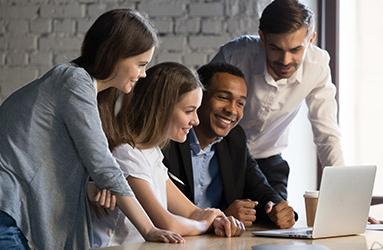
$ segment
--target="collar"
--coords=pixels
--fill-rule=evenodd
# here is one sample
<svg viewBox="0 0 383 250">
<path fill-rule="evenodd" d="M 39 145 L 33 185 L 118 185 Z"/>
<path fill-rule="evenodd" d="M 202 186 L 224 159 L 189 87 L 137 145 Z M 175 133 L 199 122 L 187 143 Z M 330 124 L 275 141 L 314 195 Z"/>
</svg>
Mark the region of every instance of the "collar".
<svg viewBox="0 0 383 250">
<path fill-rule="evenodd" d="M 195 155 L 197 155 L 197 154 L 211 151 L 212 146 L 219 142 L 224 138 L 222 137 L 218 137 L 204 149 L 201 148 L 200 144 L 195 131 L 193 127 L 189 132 L 188 134 L 188 138 L 191 150 L 192 150 Z"/>
<path fill-rule="evenodd" d="M 289 78 L 284 78 L 277 81 L 274 80 L 272 76 L 268 72 L 266 63 L 265 61 L 264 72 L 264 76 L 266 83 L 275 87 L 283 86 L 287 84 L 290 85 L 295 84 L 299 84 L 302 82 L 303 72 L 302 66 L 303 62 L 303 59 L 302 62 L 299 66 L 297 71 Z"/>
</svg>

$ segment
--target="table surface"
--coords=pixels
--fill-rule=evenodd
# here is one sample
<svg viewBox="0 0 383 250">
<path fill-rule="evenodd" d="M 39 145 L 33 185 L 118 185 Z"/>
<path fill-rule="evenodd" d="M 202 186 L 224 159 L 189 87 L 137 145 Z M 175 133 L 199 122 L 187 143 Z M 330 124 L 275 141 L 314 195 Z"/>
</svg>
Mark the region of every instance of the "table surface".
<svg viewBox="0 0 383 250">
<path fill-rule="evenodd" d="M 325 246 L 332 250 L 365 250 L 370 249 L 374 241 L 377 241 L 383 244 L 383 231 L 373 231 L 367 230 L 364 234 L 360 235 L 343 237 L 338 237 L 313 240 L 289 239 L 277 238 L 255 237 L 251 236 L 251 230 L 247 230 L 241 237 L 227 238 L 216 237 L 212 235 L 205 235 L 189 237 L 185 237 L 186 242 L 182 244 L 172 244 L 160 243 L 144 242 L 124 244 L 124 245 L 114 247 L 102 248 L 106 250 L 133 250 L 137 249 L 142 250 L 161 250 L 184 249 L 218 249 L 222 250 L 227 249 L 231 249 L 240 250 L 245 249 L 250 250 L 254 245 L 271 244 L 277 244 L 281 245 L 281 249 L 283 249 L 282 245 L 300 245 L 304 244 Z"/>
<path fill-rule="evenodd" d="M 251 233 L 254 229 L 248 229 L 241 237 L 227 238 L 217 237 L 213 235 L 205 235 L 189 237 L 185 237 L 186 242 L 183 244 L 173 244 L 144 242 L 134 242 L 115 247 L 101 248 L 105 250 L 133 250 L 137 249 L 142 250 L 161 250 L 184 249 L 221 249 L 219 250 L 229 249 L 240 250 L 245 249 L 249 250 L 256 245 L 268 244 L 289 245 L 301 245 L 305 244 L 314 245 L 321 245 L 333 250 L 369 250 L 374 242 L 376 242 L 383 244 L 383 231 L 377 231 L 367 230 L 364 234 L 352 236 L 339 237 L 311 240 L 280 238 L 258 237 L 254 237 Z M 370 215 L 378 218 L 383 219 L 383 205 L 372 206 Z M 297 225 L 302 226 L 303 221 Z M 282 245 L 280 249 L 284 249 Z"/>
</svg>

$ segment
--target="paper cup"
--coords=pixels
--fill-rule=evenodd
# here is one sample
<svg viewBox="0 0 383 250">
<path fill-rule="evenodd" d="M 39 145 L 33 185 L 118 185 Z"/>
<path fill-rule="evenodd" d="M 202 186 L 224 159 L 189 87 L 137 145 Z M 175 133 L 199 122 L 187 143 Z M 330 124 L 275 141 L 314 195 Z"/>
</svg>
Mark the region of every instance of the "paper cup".
<svg viewBox="0 0 383 250">
<path fill-rule="evenodd" d="M 304 195 L 306 212 L 306 217 L 307 225 L 308 227 L 312 227 L 314 223 L 316 210 L 317 206 L 318 199 L 319 195 L 319 191 L 306 191 Z"/>
</svg>

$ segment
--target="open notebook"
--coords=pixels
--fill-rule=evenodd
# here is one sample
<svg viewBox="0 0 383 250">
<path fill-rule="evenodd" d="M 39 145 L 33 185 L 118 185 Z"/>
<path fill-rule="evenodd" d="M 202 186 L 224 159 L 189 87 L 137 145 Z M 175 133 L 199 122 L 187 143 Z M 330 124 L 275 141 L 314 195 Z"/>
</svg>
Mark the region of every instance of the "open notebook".
<svg viewBox="0 0 383 250">
<path fill-rule="evenodd" d="M 313 228 L 294 228 L 285 230 L 281 229 L 261 231 L 255 231 L 251 233 L 256 236 L 280 237 L 299 238 L 308 238 L 312 239 L 330 237 L 360 234 L 364 233 L 368 217 L 372 193 L 376 170 L 376 166 L 338 166 L 336 167 L 325 167 L 323 172 L 316 214 Z"/>
</svg>

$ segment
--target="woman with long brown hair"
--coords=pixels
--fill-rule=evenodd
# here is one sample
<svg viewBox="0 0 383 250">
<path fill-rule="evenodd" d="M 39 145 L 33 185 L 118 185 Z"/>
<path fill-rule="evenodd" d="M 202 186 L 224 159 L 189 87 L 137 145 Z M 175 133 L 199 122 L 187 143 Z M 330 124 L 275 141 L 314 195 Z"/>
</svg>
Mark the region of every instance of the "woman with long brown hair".
<svg viewBox="0 0 383 250">
<path fill-rule="evenodd" d="M 160 228 L 173 231 L 185 236 L 202 234 L 211 230 L 220 236 L 239 236 L 244 230 L 244 224 L 232 217 L 226 217 L 219 209 L 202 209 L 197 207 L 187 199 L 169 178 L 167 169 L 162 162 L 163 157 L 160 148 L 165 145 L 169 139 L 181 142 L 186 141 L 186 136 L 191 128 L 199 123 L 196 110 L 201 105 L 202 93 L 202 86 L 198 79 L 193 72 L 181 64 L 168 62 L 158 64 L 148 69 L 146 78 L 140 79 L 131 94 L 122 96 L 122 105 L 114 122 L 118 126 L 110 131 L 104 128 L 109 140 L 114 155 L 137 198 L 155 225 Z M 135 236 L 134 229 L 129 222 L 117 209 L 116 210 L 106 215 L 98 217 L 94 211 L 95 241 L 97 247 L 125 243 Z M 110 104 L 115 105 L 117 99 L 109 98 Z M 117 127 L 118 136 L 112 137 Z"/>
<path fill-rule="evenodd" d="M 150 61 L 157 43 L 157 36 L 150 24 L 138 12 L 128 9 L 118 9 L 109 11 L 100 16 L 90 28 L 85 36 L 80 56 L 71 63 L 56 65 L 47 73 L 17 91 L 7 98 L 0 108 L 0 249 L 89 249 L 92 239 L 90 218 L 85 188 L 90 175 L 98 187 L 110 189 L 116 196 L 118 205 L 123 213 L 128 216 L 147 240 L 171 242 L 181 242 L 182 236 L 155 228 L 135 198 L 119 167 L 108 148 L 107 140 L 101 126 L 97 104 L 97 93 L 113 87 L 124 93 L 129 93 L 138 79 L 145 76 L 145 67 Z"/>
</svg>

